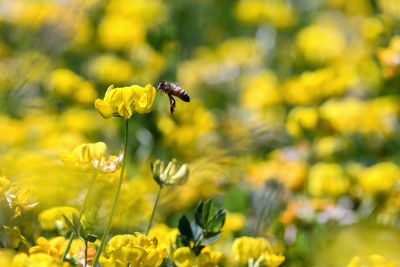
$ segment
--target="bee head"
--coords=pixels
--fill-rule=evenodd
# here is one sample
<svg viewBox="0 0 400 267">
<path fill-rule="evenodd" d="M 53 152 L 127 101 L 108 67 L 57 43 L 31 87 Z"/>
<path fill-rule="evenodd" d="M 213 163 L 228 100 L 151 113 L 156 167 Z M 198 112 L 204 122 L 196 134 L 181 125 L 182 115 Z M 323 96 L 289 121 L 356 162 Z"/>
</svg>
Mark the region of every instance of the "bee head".
<svg viewBox="0 0 400 267">
<path fill-rule="evenodd" d="M 162 90 L 162 89 L 165 85 L 166 82 L 164 81 L 160 81 L 157 87 L 157 90 Z"/>
</svg>

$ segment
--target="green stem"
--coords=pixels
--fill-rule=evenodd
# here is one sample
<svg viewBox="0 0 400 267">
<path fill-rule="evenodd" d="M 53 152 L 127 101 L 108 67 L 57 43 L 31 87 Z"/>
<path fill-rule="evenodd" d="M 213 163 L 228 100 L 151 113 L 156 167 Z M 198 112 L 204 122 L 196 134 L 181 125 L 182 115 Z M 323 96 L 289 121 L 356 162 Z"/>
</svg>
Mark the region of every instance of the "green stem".
<svg viewBox="0 0 400 267">
<path fill-rule="evenodd" d="M 92 267 L 96 267 L 98 262 L 104 246 L 111 227 L 113 216 L 115 212 L 122 184 L 125 167 L 126 157 L 126 152 L 128 140 L 128 124 L 129 120 L 125 120 L 125 137 L 123 147 L 123 156 L 120 175 L 119 179 L 111 210 L 107 223 L 101 242 L 96 254 Z"/>
<path fill-rule="evenodd" d="M 92 191 L 94 187 L 94 182 L 96 179 L 98 172 L 97 170 L 96 170 L 90 182 L 89 187 L 84 200 L 83 205 L 82 205 L 78 216 L 79 220 L 81 219 L 87 207 L 88 201 Z M 73 240 L 75 236 L 74 232 L 73 231 L 70 235 L 68 244 L 62 256 L 62 261 L 65 261 L 66 257 L 68 253 Z"/>
<path fill-rule="evenodd" d="M 84 257 L 85 265 L 83 266 L 87 267 L 87 260 L 88 246 L 88 242 L 89 241 L 85 240 L 85 259 Z"/>
<path fill-rule="evenodd" d="M 151 228 L 152 223 L 155 213 L 158 203 L 160 195 L 162 189 L 162 185 L 160 185 L 157 193 L 155 202 L 152 212 L 148 226 L 146 232 L 146 234 L 147 236 Z"/>
</svg>

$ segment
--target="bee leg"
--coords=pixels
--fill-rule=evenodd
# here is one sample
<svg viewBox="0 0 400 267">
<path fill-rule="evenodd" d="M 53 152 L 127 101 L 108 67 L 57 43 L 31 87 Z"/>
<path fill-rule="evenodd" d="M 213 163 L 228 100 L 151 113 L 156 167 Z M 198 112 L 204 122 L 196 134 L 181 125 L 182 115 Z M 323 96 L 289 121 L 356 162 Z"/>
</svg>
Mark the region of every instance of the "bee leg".
<svg viewBox="0 0 400 267">
<path fill-rule="evenodd" d="M 168 96 L 170 100 L 170 111 L 172 115 L 174 112 L 175 105 L 175 101 L 174 97 L 170 94 L 168 94 Z"/>
</svg>

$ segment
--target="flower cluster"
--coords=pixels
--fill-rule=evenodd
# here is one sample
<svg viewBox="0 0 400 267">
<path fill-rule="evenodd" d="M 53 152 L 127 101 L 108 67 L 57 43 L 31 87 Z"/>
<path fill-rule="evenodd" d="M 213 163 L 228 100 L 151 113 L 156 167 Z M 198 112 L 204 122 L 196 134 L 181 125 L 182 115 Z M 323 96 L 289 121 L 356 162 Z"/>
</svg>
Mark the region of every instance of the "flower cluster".
<svg viewBox="0 0 400 267">
<path fill-rule="evenodd" d="M 235 1 L 97 0 L 0 0 L 0 266 L 140 266 L 216 267 L 307 266 L 351 267 L 399 265 L 400 191 L 400 0 L 239 0 Z M 162 80 L 177 84 L 170 90 L 156 90 Z M 191 102 L 183 102 L 183 89 L 190 96 Z M 173 116 L 168 112 L 170 105 L 176 110 Z"/>
<path fill-rule="evenodd" d="M 131 266 L 141 266 L 145 267 L 158 266 L 162 263 L 163 259 L 167 254 L 167 250 L 164 248 L 158 248 L 157 238 L 149 239 L 144 235 L 136 231 L 133 235 L 115 235 L 108 243 L 106 249 L 105 256 L 100 259 L 101 266 L 126 266 L 127 264 L 131 264 Z"/>
</svg>

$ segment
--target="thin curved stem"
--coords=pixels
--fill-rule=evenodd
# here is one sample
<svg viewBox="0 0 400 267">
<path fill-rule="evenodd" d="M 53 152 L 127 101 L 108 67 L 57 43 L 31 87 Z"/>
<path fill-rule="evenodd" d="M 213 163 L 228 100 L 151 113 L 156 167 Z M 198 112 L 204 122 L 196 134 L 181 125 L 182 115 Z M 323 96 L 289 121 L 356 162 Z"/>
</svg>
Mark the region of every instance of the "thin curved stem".
<svg viewBox="0 0 400 267">
<path fill-rule="evenodd" d="M 122 184 L 125 167 L 126 157 L 126 152 L 128 141 L 128 130 L 129 120 L 125 120 L 125 135 L 123 147 L 123 157 L 121 167 L 120 177 L 119 178 L 118 183 L 111 210 L 103 236 L 100 245 L 98 249 L 92 266 L 96 267 L 103 249 L 108 235 L 111 227 L 113 216 L 115 212 Z"/>
<path fill-rule="evenodd" d="M 96 170 L 90 182 L 84 201 L 82 205 L 78 216 L 79 220 L 81 219 L 83 215 L 86 210 L 89 198 L 94 187 L 94 183 L 97 177 L 98 173 L 98 171 Z M 73 240 L 75 236 L 75 234 L 73 231 L 70 235 L 68 244 L 62 256 L 62 261 L 65 261 L 67 255 L 71 246 Z"/>
<path fill-rule="evenodd" d="M 157 193 L 155 202 L 152 212 L 148 226 L 146 232 L 146 234 L 147 236 L 151 228 L 152 223 L 155 213 L 158 203 L 160 195 L 162 189 L 162 185 L 160 185 Z"/>
</svg>

